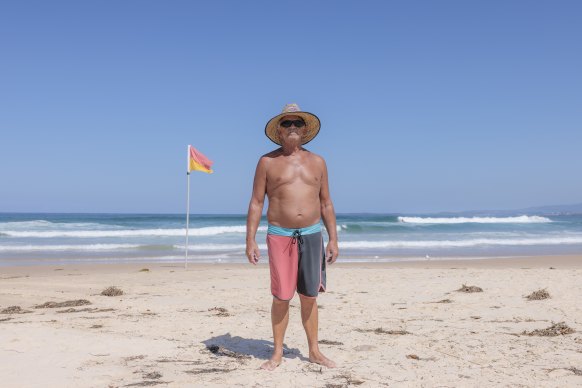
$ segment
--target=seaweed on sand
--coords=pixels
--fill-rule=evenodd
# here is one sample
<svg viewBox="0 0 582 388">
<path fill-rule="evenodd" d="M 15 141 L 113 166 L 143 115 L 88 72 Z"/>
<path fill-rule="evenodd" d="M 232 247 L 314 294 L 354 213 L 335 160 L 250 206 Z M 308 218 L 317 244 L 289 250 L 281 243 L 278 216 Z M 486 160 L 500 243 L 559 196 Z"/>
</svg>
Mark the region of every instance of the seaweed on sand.
<svg viewBox="0 0 582 388">
<path fill-rule="evenodd" d="M 483 292 L 483 289 L 477 286 L 469 286 L 465 284 L 464 284 L 457 290 L 456 290 L 457 292 L 472 293 L 479 292 Z"/>
<path fill-rule="evenodd" d="M 551 298 L 550 294 L 549 293 L 546 289 L 539 289 L 524 297 L 530 301 L 537 300 L 542 300 L 546 299 Z"/>
<path fill-rule="evenodd" d="M 80 300 L 71 300 L 63 302 L 44 302 L 46 303 L 39 305 L 33 307 L 37 309 L 44 308 L 51 308 L 72 307 L 86 305 L 92 304 L 91 303 L 91 302 L 87 300 L 83 299 L 78 299 Z"/>
<path fill-rule="evenodd" d="M 211 345 L 207 346 L 207 350 L 214 354 L 218 356 L 224 356 L 237 359 L 240 360 L 250 359 L 252 357 L 251 356 L 244 354 L 238 353 L 225 348 L 218 345 Z"/>
<path fill-rule="evenodd" d="M 185 373 L 192 374 L 216 373 L 225 373 L 232 372 L 232 369 L 218 368 L 205 368 L 201 369 L 194 369 L 185 371 Z"/>
<path fill-rule="evenodd" d="M 98 309 L 90 308 L 84 308 L 78 309 L 72 308 L 68 308 L 68 309 L 56 311 L 58 313 L 66 313 L 85 312 L 92 312 Z"/>
<path fill-rule="evenodd" d="M 119 288 L 115 286 L 110 286 L 102 291 L 101 294 L 101 295 L 106 296 L 118 296 L 123 295 L 124 292 Z"/>
<path fill-rule="evenodd" d="M 30 311 L 22 309 L 20 306 L 10 306 L 1 310 L 0 309 L 0 314 L 20 314 L 32 312 Z"/>
<path fill-rule="evenodd" d="M 361 332 L 372 332 L 376 334 L 380 334 L 399 335 L 404 335 L 413 334 L 405 330 L 385 330 L 381 327 L 378 328 L 374 329 L 362 330 L 364 329 L 356 329 L 356 331 Z"/>
<path fill-rule="evenodd" d="M 554 323 L 549 327 L 544 329 L 537 329 L 529 332 L 524 330 L 521 334 L 531 336 L 540 336 L 553 337 L 555 336 L 571 334 L 575 332 L 575 330 L 567 325 L 564 322 Z"/>
<path fill-rule="evenodd" d="M 319 344 L 330 345 L 343 345 L 343 343 L 338 341 L 327 340 L 323 339 L 318 341 Z"/>
<path fill-rule="evenodd" d="M 143 378 L 146 379 L 152 380 L 161 378 L 162 376 L 163 375 L 159 372 L 155 371 L 156 372 L 151 372 L 144 375 Z"/>
<path fill-rule="evenodd" d="M 215 312 L 215 314 L 213 315 L 220 317 L 226 317 L 231 316 L 231 315 L 226 308 L 220 307 L 212 307 L 214 308 L 209 308 L 208 311 Z"/>
<path fill-rule="evenodd" d="M 136 383 L 129 384 L 125 385 L 125 387 L 140 386 L 152 386 L 162 384 L 167 384 L 169 383 L 164 381 L 150 380 L 146 380 L 148 381 L 144 381 Z"/>
</svg>

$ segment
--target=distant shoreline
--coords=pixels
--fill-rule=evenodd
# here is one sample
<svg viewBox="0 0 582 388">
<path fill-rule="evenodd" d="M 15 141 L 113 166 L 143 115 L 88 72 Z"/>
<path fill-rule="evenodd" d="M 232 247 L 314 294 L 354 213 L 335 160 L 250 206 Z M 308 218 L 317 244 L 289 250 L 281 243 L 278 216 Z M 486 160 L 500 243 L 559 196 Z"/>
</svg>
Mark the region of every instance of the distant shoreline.
<svg viewBox="0 0 582 388">
<path fill-rule="evenodd" d="M 427 269 L 458 268 L 522 268 L 582 268 L 582 253 L 573 255 L 553 255 L 479 258 L 471 259 L 460 258 L 458 259 L 450 258 L 435 260 L 412 259 L 404 261 L 380 262 L 369 261 L 353 262 L 342 262 L 341 260 L 327 267 L 331 269 L 336 268 L 423 268 Z M 84 263 L 78 261 L 72 262 L 63 261 L 59 263 L 24 265 L 20 264 L 10 265 L 0 265 L 0 273 L 7 274 L 26 272 L 50 272 L 60 268 L 65 268 L 69 270 L 78 270 L 104 272 L 114 272 L 118 270 L 133 270 L 137 271 L 144 268 L 167 268 L 184 269 L 184 262 L 134 262 L 130 263 L 124 262 L 102 262 L 88 261 Z M 213 263 L 188 261 L 188 270 L 203 270 L 211 268 L 227 269 L 234 268 L 242 269 L 246 268 L 250 270 L 256 267 L 248 263 L 234 262 L 221 262 Z M 264 260 L 257 267 L 266 267 L 268 262 Z"/>
</svg>

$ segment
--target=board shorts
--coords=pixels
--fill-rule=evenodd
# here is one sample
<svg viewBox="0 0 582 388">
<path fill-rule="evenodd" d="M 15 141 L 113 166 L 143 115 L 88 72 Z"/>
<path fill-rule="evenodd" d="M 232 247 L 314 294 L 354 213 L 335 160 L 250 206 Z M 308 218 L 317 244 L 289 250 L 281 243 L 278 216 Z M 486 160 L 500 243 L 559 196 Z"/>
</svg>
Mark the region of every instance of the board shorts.
<svg viewBox="0 0 582 388">
<path fill-rule="evenodd" d="M 292 300 L 296 289 L 300 295 L 312 298 L 317 297 L 319 292 L 325 292 L 326 284 L 326 267 L 321 226 L 319 223 L 308 227 L 296 229 L 280 227 L 268 224 L 267 241 L 271 282 L 271 294 L 279 300 Z"/>
</svg>

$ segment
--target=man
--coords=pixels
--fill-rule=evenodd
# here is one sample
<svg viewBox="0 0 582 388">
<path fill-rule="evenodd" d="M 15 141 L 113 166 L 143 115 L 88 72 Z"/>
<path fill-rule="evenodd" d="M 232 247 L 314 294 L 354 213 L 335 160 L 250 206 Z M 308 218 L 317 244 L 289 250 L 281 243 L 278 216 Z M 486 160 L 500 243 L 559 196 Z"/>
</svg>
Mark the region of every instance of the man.
<svg viewBox="0 0 582 388">
<path fill-rule="evenodd" d="M 265 127 L 266 136 L 281 147 L 261 157 L 257 165 L 247 219 L 247 231 L 246 252 L 249 262 L 256 265 L 260 258 L 260 253 L 255 239 L 266 195 L 269 203 L 267 214 L 268 226 L 267 242 L 273 299 L 271 312 L 274 346 L 272 357 L 260 367 L 267 370 L 274 370 L 282 361 L 284 337 L 289 317 L 289 302 L 297 291 L 300 297 L 302 322 L 307 336 L 310 361 L 332 368 L 336 365 L 320 352 L 318 345 L 318 309 L 316 299 L 318 292 L 325 291 L 326 278 L 325 271 L 326 263 L 333 264 L 338 256 L 338 245 L 335 213 L 329 190 L 327 169 L 324 159 L 302 147 L 316 136 L 320 128 L 320 120 L 313 114 L 301 111 L 296 104 L 287 104 L 281 113 L 270 120 Z M 324 252 L 320 220 L 322 218 L 330 238 Z"/>
</svg>

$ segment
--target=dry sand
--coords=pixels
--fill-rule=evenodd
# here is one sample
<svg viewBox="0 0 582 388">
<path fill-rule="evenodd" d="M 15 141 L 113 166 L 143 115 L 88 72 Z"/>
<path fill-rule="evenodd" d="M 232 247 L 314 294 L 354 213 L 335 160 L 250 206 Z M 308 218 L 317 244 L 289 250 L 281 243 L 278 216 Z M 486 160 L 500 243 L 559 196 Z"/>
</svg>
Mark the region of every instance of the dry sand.
<svg viewBox="0 0 582 388">
<path fill-rule="evenodd" d="M 336 264 L 328 270 L 328 292 L 320 297 L 320 336 L 322 352 L 340 364 L 337 369 L 324 369 L 307 361 L 307 346 L 300 320 L 297 296 L 292 302 L 290 323 L 286 339 L 287 350 L 283 364 L 274 373 L 257 369 L 269 357 L 271 346 L 269 277 L 266 265 L 191 265 L 186 271 L 181 265 L 71 265 L 39 267 L 0 267 L 0 385 L 8 387 L 47 387 L 228 386 L 255 387 L 452 386 L 582 386 L 582 255 L 515 259 L 377 264 Z M 549 336 L 527 335 L 561 322 L 576 332 Z M 529 301 L 524 296 L 545 288 L 551 298 Z M 124 293 L 113 297 L 100 294 L 113 285 Z M 458 292 L 462 285 L 482 287 L 483 292 Z M 48 302 L 65 302 L 62 307 L 39 307 Z"/>
</svg>

